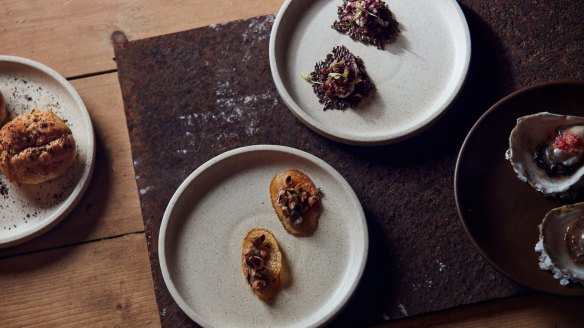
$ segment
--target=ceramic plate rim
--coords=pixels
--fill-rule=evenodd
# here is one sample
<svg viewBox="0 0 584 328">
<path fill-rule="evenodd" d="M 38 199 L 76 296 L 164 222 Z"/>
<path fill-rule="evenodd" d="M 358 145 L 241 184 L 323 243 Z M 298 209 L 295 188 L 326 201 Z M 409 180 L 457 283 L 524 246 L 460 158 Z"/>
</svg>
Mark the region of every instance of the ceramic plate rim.
<svg viewBox="0 0 584 328">
<path fill-rule="evenodd" d="M 298 0 L 286 0 L 280 9 L 277 14 L 271 31 L 269 43 L 269 59 L 272 76 L 274 82 L 277 90 L 287 107 L 298 119 L 311 129 L 323 136 L 339 142 L 354 145 L 369 146 L 382 145 L 394 143 L 410 138 L 424 131 L 432 125 L 442 117 L 461 91 L 467 77 L 470 64 L 471 54 L 471 40 L 469 27 L 463 12 L 457 1 L 453 0 L 449 0 L 454 6 L 464 30 L 464 58 L 462 64 L 462 68 L 461 75 L 457 77 L 456 85 L 446 99 L 444 103 L 437 107 L 434 114 L 410 128 L 397 133 L 393 133 L 372 137 L 354 135 L 338 131 L 321 123 L 307 115 L 303 109 L 295 102 L 290 94 L 285 87 L 278 69 L 276 46 L 280 25 L 282 18 L 292 3 Z"/>
<path fill-rule="evenodd" d="M 466 233 L 469 237 L 474 247 L 485 260 L 498 271 L 516 283 L 527 288 L 554 295 L 570 296 L 539 289 L 520 280 L 515 278 L 515 275 L 502 266 L 488 254 L 485 251 L 482 246 L 477 243 L 473 233 L 467 223 L 466 216 L 462 208 L 459 194 L 460 174 L 460 167 L 461 159 L 466 150 L 471 139 L 476 133 L 483 121 L 494 112 L 509 101 L 516 97 L 534 91 L 532 90 L 542 89 L 547 87 L 568 84 L 579 84 L 584 86 L 584 81 L 576 80 L 557 80 L 540 83 L 519 89 L 503 97 L 490 107 L 475 123 L 469 131 L 461 147 L 457 157 L 454 175 L 454 193 L 457 212 Z M 572 297 L 579 297 L 573 294 Z"/>
<path fill-rule="evenodd" d="M 64 88 L 74 100 L 79 109 L 84 124 L 87 128 L 87 133 L 90 151 L 88 151 L 88 156 L 89 168 L 85 169 L 76 186 L 71 193 L 53 214 L 48 216 L 43 223 L 30 230 L 19 233 L 7 238 L 0 238 L 0 248 L 5 248 L 14 246 L 23 243 L 41 235 L 50 230 L 65 218 L 79 202 L 87 189 L 93 173 L 95 161 L 95 137 L 92 122 L 85 104 L 76 89 L 61 75 L 53 69 L 39 62 L 27 58 L 8 55 L 0 55 L 0 62 L 15 63 L 28 66 L 45 74 L 57 82 L 60 86 Z"/>
<path fill-rule="evenodd" d="M 351 286 L 330 311 L 319 317 L 318 321 L 313 323 L 311 326 L 320 326 L 331 320 L 347 303 L 354 293 L 362 277 L 367 260 L 369 241 L 366 218 L 362 207 L 353 189 L 340 173 L 326 162 L 312 154 L 291 147 L 276 145 L 251 145 L 230 150 L 214 157 L 203 164 L 190 174 L 179 186 L 171 198 L 165 210 L 159 231 L 158 246 L 158 251 L 159 263 L 164 281 L 168 290 L 175 301 L 184 312 L 193 320 L 204 327 L 210 324 L 208 323 L 187 305 L 176 288 L 170 275 L 166 259 L 166 233 L 171 216 L 178 201 L 185 190 L 188 187 L 200 176 L 207 170 L 213 166 L 223 161 L 240 154 L 259 151 L 274 151 L 296 156 L 309 161 L 318 166 L 333 176 L 344 185 L 345 189 L 350 197 L 358 206 L 359 218 L 355 219 L 362 224 L 364 233 L 363 238 L 363 253 L 355 256 L 360 256 L 359 265 L 355 269 L 357 273 L 354 281 L 351 282 Z"/>
</svg>

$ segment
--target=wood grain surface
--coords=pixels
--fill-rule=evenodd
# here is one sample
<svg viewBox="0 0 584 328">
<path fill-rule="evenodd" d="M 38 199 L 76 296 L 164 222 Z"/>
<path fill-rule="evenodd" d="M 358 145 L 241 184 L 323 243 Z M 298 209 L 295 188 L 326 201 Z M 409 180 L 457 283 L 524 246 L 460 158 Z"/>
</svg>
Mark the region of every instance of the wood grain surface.
<svg viewBox="0 0 584 328">
<path fill-rule="evenodd" d="M 484 327 L 513 328 L 571 328 L 584 327 L 581 312 L 584 307 L 584 299 L 565 298 L 539 294 L 528 295 L 487 303 L 471 305 L 393 322 L 377 326 L 387 328 L 410 328 L 439 327 L 444 328 L 451 327 L 480 328 Z"/>
<path fill-rule="evenodd" d="M 0 300 L 0 326 L 5 327 L 155 327 L 160 326 L 146 251 L 144 234 L 133 234 L 127 236 L 11 258 L 0 260 L 0 289 L 2 293 Z"/>
<path fill-rule="evenodd" d="M 106 0 L 95 1 L 89 0 L 45 0 L 41 1 L 29 0 L 4 0 L 0 6 L 0 53 L 26 57 L 42 62 L 56 70 L 66 77 L 78 76 L 115 69 L 110 38 L 113 31 L 123 31 L 130 39 L 138 39 L 190 29 L 215 23 L 277 12 L 284 0 L 224 0 L 220 1 L 206 0 L 167 0 L 163 1 L 151 0 L 144 1 Z"/>
<path fill-rule="evenodd" d="M 52 231 L 46 235 L 23 245 L 0 251 L 0 327 L 160 327 L 155 299 L 140 211 L 120 93 L 116 74 L 79 78 L 115 69 L 110 39 L 112 31 L 121 30 L 132 40 L 243 18 L 276 12 L 284 0 L 191 0 L 158 1 L 154 0 L 106 0 L 100 1 L 78 0 L 4 0 L 0 5 L 0 53 L 27 57 L 42 62 L 68 77 L 79 77 L 73 83 L 86 102 L 94 123 L 98 145 L 96 169 L 87 194 L 74 212 Z M 582 299 L 558 298 L 536 294 L 523 297 L 469 306 L 388 323 L 381 327 L 557 327 L 561 328 L 582 327 L 581 311 L 584 307 Z M 581 24 L 574 27 L 583 30 Z"/>
</svg>

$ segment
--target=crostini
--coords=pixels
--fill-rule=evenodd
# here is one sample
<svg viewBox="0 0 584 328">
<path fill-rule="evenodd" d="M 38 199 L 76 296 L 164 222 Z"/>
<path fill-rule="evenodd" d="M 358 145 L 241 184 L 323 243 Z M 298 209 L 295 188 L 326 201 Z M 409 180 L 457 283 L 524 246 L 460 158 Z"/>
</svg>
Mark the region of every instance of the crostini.
<svg viewBox="0 0 584 328">
<path fill-rule="evenodd" d="M 282 255 L 277 241 L 273 234 L 264 228 L 253 228 L 246 236 L 243 241 L 242 250 L 242 270 L 247 282 L 256 296 L 265 301 L 269 300 L 275 296 L 281 288 Z"/>
<path fill-rule="evenodd" d="M 316 231 L 321 211 L 321 205 L 320 192 L 310 178 L 301 171 L 293 169 L 289 169 L 277 175 L 271 180 L 270 187 L 270 196 L 273 207 L 279 219 L 287 232 L 296 236 L 310 236 Z"/>
</svg>

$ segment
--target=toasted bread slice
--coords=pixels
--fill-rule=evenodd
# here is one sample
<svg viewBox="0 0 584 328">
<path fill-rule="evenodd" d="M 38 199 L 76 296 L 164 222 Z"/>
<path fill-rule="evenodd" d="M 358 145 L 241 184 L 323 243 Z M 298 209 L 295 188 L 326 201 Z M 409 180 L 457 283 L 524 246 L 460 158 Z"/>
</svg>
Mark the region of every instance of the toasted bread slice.
<svg viewBox="0 0 584 328">
<path fill-rule="evenodd" d="M 277 241 L 272 233 L 263 228 L 254 228 L 248 233 L 243 241 L 242 248 L 242 270 L 247 282 L 250 286 L 253 292 L 261 299 L 266 301 L 272 298 L 278 293 L 281 288 L 281 280 L 280 276 L 282 269 L 282 255 Z M 262 257 L 263 263 L 260 270 L 263 276 L 260 282 L 266 284 L 260 288 L 254 287 L 254 282 L 258 283 L 251 272 L 254 267 L 249 260 L 250 253 Z M 267 256 L 261 256 L 260 252 L 265 255 Z"/>
<path fill-rule="evenodd" d="M 318 221 L 320 216 L 321 208 L 319 193 L 316 187 L 310 178 L 301 171 L 293 169 L 289 169 L 277 175 L 271 180 L 270 187 L 270 196 L 274 210 L 286 231 L 296 236 L 311 236 L 318 227 Z M 316 200 L 309 206 L 307 202 L 300 205 L 305 207 L 300 214 L 301 218 L 301 223 L 290 216 L 290 208 L 289 203 L 283 204 L 278 201 L 282 190 L 292 190 L 303 191 L 307 193 L 308 198 L 312 198 Z M 285 208 L 287 208 L 288 215 L 285 214 Z"/>
</svg>

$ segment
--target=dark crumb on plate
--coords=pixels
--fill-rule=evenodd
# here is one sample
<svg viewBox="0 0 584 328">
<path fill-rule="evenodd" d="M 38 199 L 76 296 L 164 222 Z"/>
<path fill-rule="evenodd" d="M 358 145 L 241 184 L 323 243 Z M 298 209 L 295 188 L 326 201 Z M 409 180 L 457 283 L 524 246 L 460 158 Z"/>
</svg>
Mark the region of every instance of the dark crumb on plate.
<svg viewBox="0 0 584 328">
<path fill-rule="evenodd" d="M 356 107 L 364 96 L 365 97 L 374 86 L 366 73 L 362 60 L 354 55 L 344 46 L 337 46 L 332 49 L 332 54 L 328 54 L 325 60 L 316 63 L 314 71 L 309 74 L 301 74 L 303 78 L 312 84 L 313 90 L 317 96 L 321 104 L 324 104 L 324 110 L 333 109 L 343 110 L 347 107 Z"/>
<path fill-rule="evenodd" d="M 343 0 L 343 4 L 338 7 L 337 13 L 339 19 L 334 22 L 331 27 L 339 31 L 347 34 L 352 38 L 359 41 L 375 45 L 378 49 L 382 49 L 385 42 L 389 42 L 395 38 L 399 32 L 398 24 L 390 11 L 384 1 L 378 0 Z"/>
<path fill-rule="evenodd" d="M 5 199 L 9 198 L 8 197 L 9 190 L 6 184 L 2 181 L 0 181 L 0 195 Z"/>
</svg>

